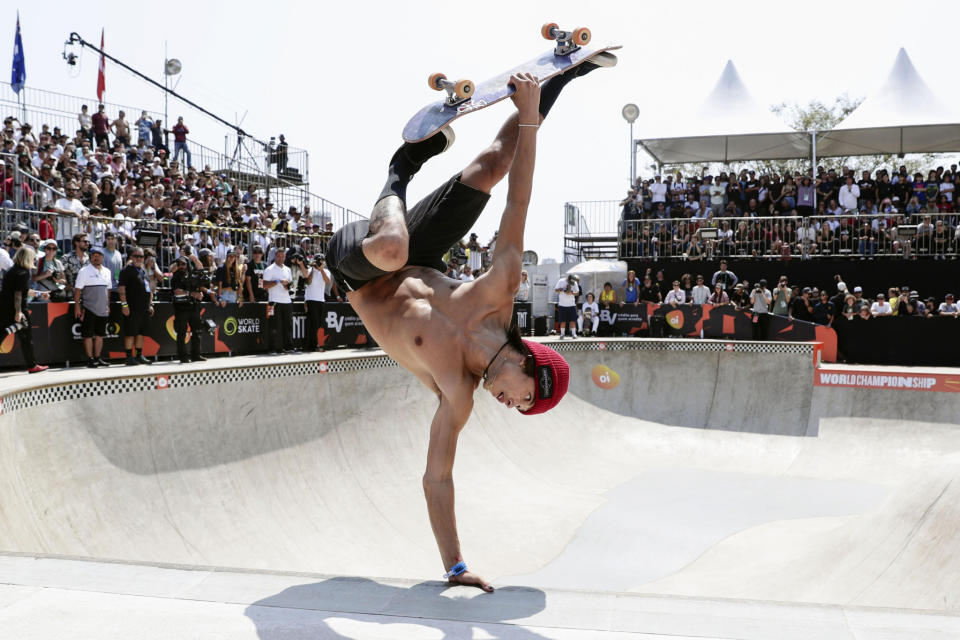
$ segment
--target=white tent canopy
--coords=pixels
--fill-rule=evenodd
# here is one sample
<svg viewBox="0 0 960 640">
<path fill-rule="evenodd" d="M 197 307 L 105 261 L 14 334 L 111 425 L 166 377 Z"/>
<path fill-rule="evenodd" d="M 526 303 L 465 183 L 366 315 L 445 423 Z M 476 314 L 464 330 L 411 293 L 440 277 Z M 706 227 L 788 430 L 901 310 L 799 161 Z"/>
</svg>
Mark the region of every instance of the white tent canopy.
<svg viewBox="0 0 960 640">
<path fill-rule="evenodd" d="M 936 96 L 920 76 L 905 50 L 901 48 L 883 85 L 835 128 L 817 135 L 817 156 L 847 156 L 877 154 L 895 154 L 960 151 L 960 110 L 949 106 Z"/>
<path fill-rule="evenodd" d="M 759 159 L 780 159 L 802 157 L 809 155 L 810 134 L 792 130 L 754 99 L 743 82 L 732 61 L 728 60 L 716 84 L 701 105 L 694 112 L 680 114 L 666 126 L 667 132 L 672 128 L 677 135 L 665 137 L 640 137 L 638 144 L 661 164 L 692 162 L 726 162 Z"/>
</svg>

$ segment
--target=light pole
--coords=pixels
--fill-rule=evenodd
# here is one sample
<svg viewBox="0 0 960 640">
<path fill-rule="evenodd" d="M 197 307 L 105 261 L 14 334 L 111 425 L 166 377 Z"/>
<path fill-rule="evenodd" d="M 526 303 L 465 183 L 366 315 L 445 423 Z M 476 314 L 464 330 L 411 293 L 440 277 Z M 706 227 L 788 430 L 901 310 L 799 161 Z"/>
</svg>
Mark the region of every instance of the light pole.
<svg viewBox="0 0 960 640">
<path fill-rule="evenodd" d="M 176 58 L 171 59 L 167 58 L 166 43 L 165 44 L 164 80 L 164 122 L 169 129 L 168 110 L 168 99 L 169 91 L 168 86 L 170 77 L 179 74 L 182 68 L 181 62 Z"/>
<path fill-rule="evenodd" d="M 639 110 L 636 104 L 630 103 L 624 106 L 621 113 L 624 119 L 629 123 L 630 127 L 629 133 L 630 135 L 630 149 L 629 166 L 630 174 L 629 185 L 633 188 L 636 177 L 635 154 L 635 145 L 633 131 L 633 125 L 639 114 Z"/>
</svg>

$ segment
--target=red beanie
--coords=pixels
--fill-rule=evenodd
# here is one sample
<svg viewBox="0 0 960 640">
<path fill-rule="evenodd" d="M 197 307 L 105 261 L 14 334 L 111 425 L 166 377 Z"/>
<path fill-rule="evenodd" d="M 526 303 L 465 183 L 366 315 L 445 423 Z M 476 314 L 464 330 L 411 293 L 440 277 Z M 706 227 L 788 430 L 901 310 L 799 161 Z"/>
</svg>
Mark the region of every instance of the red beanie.
<svg viewBox="0 0 960 640">
<path fill-rule="evenodd" d="M 530 415 L 546 412 L 558 404 L 567 391 L 569 379 L 569 366 L 565 359 L 556 351 L 540 343 L 524 340 L 524 344 L 533 356 L 535 364 L 536 395 L 533 407 L 521 414 Z"/>
</svg>

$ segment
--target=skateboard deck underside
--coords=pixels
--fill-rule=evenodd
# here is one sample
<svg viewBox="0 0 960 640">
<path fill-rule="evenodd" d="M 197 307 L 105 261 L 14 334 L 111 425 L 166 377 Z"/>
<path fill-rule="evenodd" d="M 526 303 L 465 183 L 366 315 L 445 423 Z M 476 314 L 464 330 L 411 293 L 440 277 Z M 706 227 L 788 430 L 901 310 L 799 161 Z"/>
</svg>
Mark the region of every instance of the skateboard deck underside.
<svg viewBox="0 0 960 640">
<path fill-rule="evenodd" d="M 416 142 L 426 139 L 461 116 L 490 106 L 514 94 L 514 89 L 507 84 L 511 76 L 516 73 L 531 73 L 542 82 L 570 68 L 578 65 L 600 52 L 620 49 L 619 44 L 601 47 L 584 47 L 564 56 L 556 56 L 552 50 L 500 74 L 476 86 L 474 94 L 469 100 L 453 106 L 447 104 L 445 99 L 439 100 L 423 108 L 408 122 L 403 131 L 403 139 L 408 142 Z"/>
</svg>

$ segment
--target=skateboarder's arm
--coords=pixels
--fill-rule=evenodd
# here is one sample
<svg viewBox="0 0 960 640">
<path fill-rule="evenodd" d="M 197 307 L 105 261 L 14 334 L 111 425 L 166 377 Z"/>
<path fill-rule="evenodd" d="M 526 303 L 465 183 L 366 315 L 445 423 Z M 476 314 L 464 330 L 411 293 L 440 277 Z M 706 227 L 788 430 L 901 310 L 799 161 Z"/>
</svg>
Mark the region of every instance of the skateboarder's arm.
<svg viewBox="0 0 960 640">
<path fill-rule="evenodd" d="M 472 410 L 472 388 L 470 395 L 462 394 L 454 401 L 441 393 L 440 403 L 431 426 L 427 466 L 423 478 L 423 485 L 430 521 L 441 555 L 445 572 L 462 559 L 456 525 L 454 502 L 454 487 L 452 473 L 458 437 Z"/>
<path fill-rule="evenodd" d="M 511 298 L 519 283 L 521 267 L 521 254 L 523 250 L 523 238 L 528 207 L 531 199 L 532 185 L 536 155 L 537 126 L 518 126 L 518 141 L 508 179 L 507 204 L 500 223 L 496 247 L 488 277 L 510 293 Z M 517 88 L 513 98 L 517 106 L 520 125 L 540 125 L 540 115 L 538 111 L 540 90 L 539 85 L 532 80 L 515 76 L 511 80 Z"/>
</svg>

